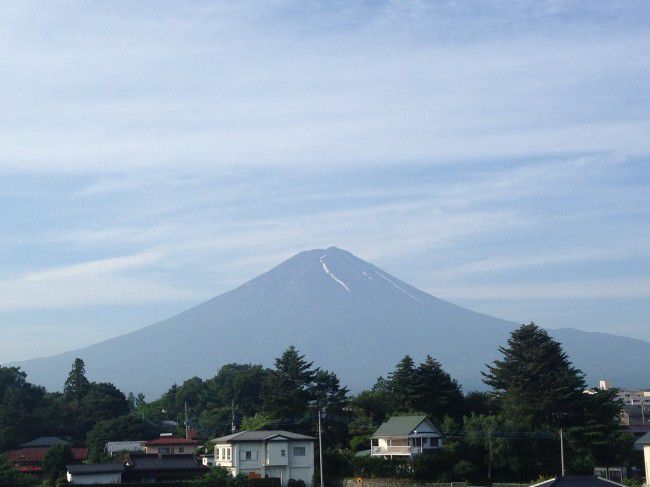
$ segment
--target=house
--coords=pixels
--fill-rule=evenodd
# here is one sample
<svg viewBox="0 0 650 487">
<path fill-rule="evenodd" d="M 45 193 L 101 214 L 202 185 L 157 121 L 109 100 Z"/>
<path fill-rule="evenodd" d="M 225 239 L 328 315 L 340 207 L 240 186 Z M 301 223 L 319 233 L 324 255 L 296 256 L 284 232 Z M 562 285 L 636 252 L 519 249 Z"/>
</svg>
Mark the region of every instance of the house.
<svg viewBox="0 0 650 487">
<path fill-rule="evenodd" d="M 93 464 L 71 465 L 67 465 L 67 479 L 70 485 L 108 485 L 121 484 L 124 467 L 123 463 L 109 463 L 105 464 Z"/>
<path fill-rule="evenodd" d="M 56 445 L 71 445 L 67 441 L 52 437 L 43 437 L 23 444 L 21 449 L 13 450 L 8 453 L 9 458 L 14 468 L 23 473 L 27 473 L 36 475 L 40 475 L 43 470 L 43 461 L 50 447 Z M 87 458 L 89 449 L 72 447 L 71 449 L 75 463 L 83 463 Z"/>
<path fill-rule="evenodd" d="M 195 455 L 198 444 L 196 440 L 174 437 L 170 435 L 164 434 L 154 440 L 144 442 L 144 450 L 146 454 L 169 455 Z"/>
<path fill-rule="evenodd" d="M 635 445 L 643 448 L 644 459 L 645 473 L 645 484 L 650 486 L 650 431 L 643 436 L 637 440 L 636 439 Z"/>
<path fill-rule="evenodd" d="M 144 448 L 145 441 L 110 441 L 105 444 L 105 450 L 107 454 L 111 457 L 117 454 L 122 453 L 145 453 L 145 446 Z"/>
<path fill-rule="evenodd" d="M 124 470 L 122 476 L 122 483 L 152 483 L 182 481 L 195 479 L 202 476 L 209 471 L 209 468 L 197 463 L 194 454 L 153 455 L 151 454 L 131 454 L 124 465 Z"/>
<path fill-rule="evenodd" d="M 555 478 L 532 485 L 531 487 L 624 487 L 623 484 L 595 476 L 566 476 Z"/>
<path fill-rule="evenodd" d="M 311 486 L 314 473 L 314 444 L 315 438 L 304 435 L 281 430 L 271 431 L 244 431 L 212 440 L 215 445 L 214 450 L 214 464 L 228 469 L 233 476 L 243 474 L 251 478 L 260 478 L 264 477 L 279 478 L 282 486 L 286 486 L 291 479 L 304 481 L 306 486 Z"/>
<path fill-rule="evenodd" d="M 371 456 L 391 457 L 403 457 L 408 458 L 421 453 L 431 453 L 442 449 L 443 440 L 440 432 L 425 415 L 406 415 L 404 416 L 393 416 L 376 430 L 371 439 Z"/>
</svg>

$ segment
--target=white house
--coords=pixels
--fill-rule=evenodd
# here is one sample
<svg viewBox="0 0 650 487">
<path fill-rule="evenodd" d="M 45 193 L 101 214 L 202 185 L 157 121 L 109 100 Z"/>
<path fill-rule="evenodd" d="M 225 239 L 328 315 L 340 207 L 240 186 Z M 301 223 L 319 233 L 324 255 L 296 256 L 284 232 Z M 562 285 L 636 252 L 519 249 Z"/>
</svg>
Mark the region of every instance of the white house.
<svg viewBox="0 0 650 487">
<path fill-rule="evenodd" d="M 380 426 L 371 437 L 371 456 L 392 457 L 398 456 L 407 457 L 423 453 L 434 452 L 442 448 L 443 443 L 442 434 L 425 415 L 412 415 L 408 416 L 394 416 Z"/>
<path fill-rule="evenodd" d="M 228 469 L 234 475 L 243 474 L 251 478 L 275 477 L 280 479 L 283 486 L 287 485 L 290 479 L 305 481 L 306 486 L 311 486 L 314 473 L 314 438 L 309 436 L 280 430 L 273 431 L 244 431 L 212 440 L 215 445 L 214 450 L 214 464 Z"/>
<path fill-rule="evenodd" d="M 113 485 L 122 483 L 122 473 L 125 467 L 120 463 L 111 463 L 107 464 L 93 464 L 67 465 L 67 480 L 72 485 Z"/>
</svg>

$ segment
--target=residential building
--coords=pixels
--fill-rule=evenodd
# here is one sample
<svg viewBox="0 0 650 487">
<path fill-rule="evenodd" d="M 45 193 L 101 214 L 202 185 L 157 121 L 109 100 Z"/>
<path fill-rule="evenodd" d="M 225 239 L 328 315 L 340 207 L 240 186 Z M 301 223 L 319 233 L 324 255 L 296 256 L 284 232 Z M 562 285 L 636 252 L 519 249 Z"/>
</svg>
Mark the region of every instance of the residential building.
<svg viewBox="0 0 650 487">
<path fill-rule="evenodd" d="M 443 437 L 440 432 L 425 415 L 405 415 L 403 416 L 393 416 L 379 427 L 371 437 L 371 456 L 391 457 L 409 457 L 423 453 L 431 453 L 441 450 L 443 443 Z"/>
<path fill-rule="evenodd" d="M 67 465 L 67 479 L 70 485 L 113 485 L 122 483 L 122 475 L 124 468 L 123 463 L 109 463 L 107 464 L 94 464 L 72 465 Z"/>
<path fill-rule="evenodd" d="M 146 441 L 144 444 L 144 449 L 146 454 L 163 455 L 195 455 L 198 444 L 196 440 L 174 437 L 170 435 L 164 434 L 154 440 Z"/>
<path fill-rule="evenodd" d="M 36 475 L 40 475 L 43 470 L 43 461 L 50 447 L 56 445 L 61 445 L 70 446 L 70 442 L 54 437 L 43 437 L 22 444 L 20 449 L 9 451 L 8 456 L 14 468 L 23 473 L 27 473 Z M 75 463 L 82 463 L 87 459 L 88 453 L 88 448 L 81 448 L 71 447 L 72 452 Z"/>
<path fill-rule="evenodd" d="M 314 444 L 315 438 L 309 436 L 281 430 L 271 431 L 244 431 L 212 440 L 215 445 L 214 450 L 214 464 L 228 469 L 233 476 L 243 474 L 251 478 L 279 478 L 282 486 L 287 486 L 289 479 L 302 480 L 306 486 L 311 486 L 314 474 Z"/>
<path fill-rule="evenodd" d="M 650 431 L 640 438 L 635 442 L 635 446 L 640 446 L 643 450 L 644 463 L 645 471 L 645 484 L 650 486 Z"/>
<path fill-rule="evenodd" d="M 110 441 L 105 444 L 105 450 L 107 454 L 111 457 L 117 454 L 122 453 L 145 453 L 145 446 L 144 448 L 145 441 Z"/>
<path fill-rule="evenodd" d="M 124 465 L 124 470 L 122 476 L 122 483 L 154 483 L 179 481 L 196 479 L 209 471 L 208 467 L 198 464 L 193 454 L 156 455 L 148 454 L 131 454 Z"/>
</svg>

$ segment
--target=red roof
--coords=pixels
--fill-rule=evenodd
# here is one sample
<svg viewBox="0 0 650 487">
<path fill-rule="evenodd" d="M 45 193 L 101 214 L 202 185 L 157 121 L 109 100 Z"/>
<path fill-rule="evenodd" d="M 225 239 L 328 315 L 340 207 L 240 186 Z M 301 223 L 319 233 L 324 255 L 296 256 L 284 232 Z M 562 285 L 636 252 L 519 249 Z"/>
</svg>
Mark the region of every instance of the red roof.
<svg viewBox="0 0 650 487">
<path fill-rule="evenodd" d="M 198 441 L 193 440 L 189 439 L 174 437 L 161 437 L 156 439 L 145 442 L 145 446 L 159 446 L 182 445 L 197 445 Z"/>
<path fill-rule="evenodd" d="M 16 464 L 27 463 L 39 463 L 43 461 L 48 450 L 48 448 L 25 448 L 17 450 L 13 450 L 9 452 L 9 457 L 12 463 Z M 88 448 L 71 448 L 75 461 L 86 461 L 88 454 Z"/>
</svg>

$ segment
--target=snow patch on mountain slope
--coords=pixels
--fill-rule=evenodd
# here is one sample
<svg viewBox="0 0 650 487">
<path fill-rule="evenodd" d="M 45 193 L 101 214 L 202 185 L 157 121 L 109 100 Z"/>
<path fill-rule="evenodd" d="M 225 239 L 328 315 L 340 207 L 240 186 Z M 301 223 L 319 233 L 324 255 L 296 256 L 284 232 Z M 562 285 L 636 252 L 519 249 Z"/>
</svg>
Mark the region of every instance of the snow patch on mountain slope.
<svg viewBox="0 0 650 487">
<path fill-rule="evenodd" d="M 396 288 L 403 293 L 407 295 L 411 298 L 419 302 L 423 302 L 422 300 L 412 295 L 390 279 L 382 274 L 381 272 L 375 271 L 375 273 L 387 281 Z"/>
<path fill-rule="evenodd" d="M 342 281 L 335 276 L 329 269 L 324 261 L 326 255 L 323 255 L 320 259 L 324 272 L 336 282 L 340 285 L 348 292 L 350 292 L 350 290 L 348 286 Z"/>
</svg>

